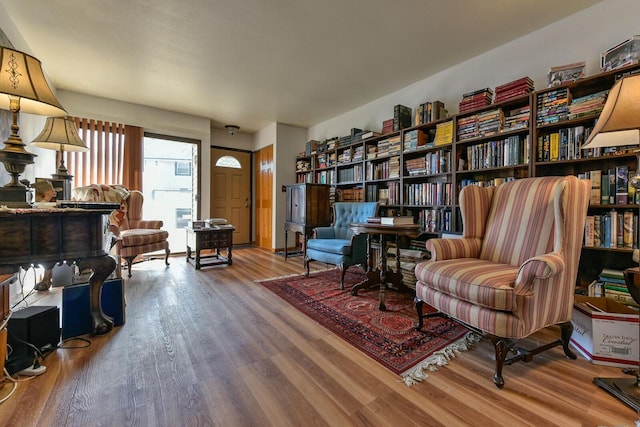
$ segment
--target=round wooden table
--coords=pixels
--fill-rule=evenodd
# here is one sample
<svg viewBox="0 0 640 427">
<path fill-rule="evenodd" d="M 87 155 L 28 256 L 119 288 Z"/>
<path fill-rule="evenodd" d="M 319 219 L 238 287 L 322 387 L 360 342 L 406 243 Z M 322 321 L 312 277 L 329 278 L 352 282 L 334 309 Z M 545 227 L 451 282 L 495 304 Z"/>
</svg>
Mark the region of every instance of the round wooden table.
<svg viewBox="0 0 640 427">
<path fill-rule="evenodd" d="M 416 224 L 398 225 L 384 225 L 377 223 L 352 223 L 348 226 L 356 235 L 363 234 L 367 234 L 367 255 L 366 278 L 365 280 L 353 286 L 351 290 L 352 295 L 356 296 L 359 289 L 368 289 L 374 286 L 379 286 L 379 309 L 382 311 L 386 310 L 385 301 L 385 295 L 387 283 L 392 284 L 400 290 L 407 289 L 403 282 L 400 267 L 400 249 L 399 244 L 396 244 L 396 273 L 387 268 L 386 255 L 386 242 L 390 236 L 394 236 L 397 243 L 399 236 L 406 236 L 414 238 L 421 234 L 420 225 Z M 373 253 L 371 247 L 371 237 L 376 235 L 380 236 L 380 242 L 378 264 L 375 268 L 373 265 Z"/>
</svg>

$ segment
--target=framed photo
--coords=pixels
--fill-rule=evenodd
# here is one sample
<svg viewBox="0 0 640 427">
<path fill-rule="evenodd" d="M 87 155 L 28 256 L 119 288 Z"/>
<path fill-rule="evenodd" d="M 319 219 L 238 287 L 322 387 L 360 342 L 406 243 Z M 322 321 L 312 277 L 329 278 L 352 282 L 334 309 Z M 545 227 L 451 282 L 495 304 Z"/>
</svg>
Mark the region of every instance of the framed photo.
<svg viewBox="0 0 640 427">
<path fill-rule="evenodd" d="M 34 187 L 36 187 L 36 201 L 54 202 L 58 200 L 58 199 L 62 200 L 63 199 L 65 180 L 58 180 L 47 178 L 36 178 L 35 181 Z M 43 192 L 40 196 L 38 195 L 39 191 L 38 187 L 39 187 L 38 183 L 43 183 L 41 182 L 46 182 L 50 183 L 52 187 L 55 192 L 55 195 L 49 194 Z M 47 196 L 45 200 L 38 200 L 38 198 L 42 198 L 43 194 Z"/>
<path fill-rule="evenodd" d="M 568 82 L 572 82 L 585 77 L 586 62 L 581 62 L 559 66 L 551 67 L 548 74 L 548 87 L 553 87 L 561 85 Z"/>
</svg>

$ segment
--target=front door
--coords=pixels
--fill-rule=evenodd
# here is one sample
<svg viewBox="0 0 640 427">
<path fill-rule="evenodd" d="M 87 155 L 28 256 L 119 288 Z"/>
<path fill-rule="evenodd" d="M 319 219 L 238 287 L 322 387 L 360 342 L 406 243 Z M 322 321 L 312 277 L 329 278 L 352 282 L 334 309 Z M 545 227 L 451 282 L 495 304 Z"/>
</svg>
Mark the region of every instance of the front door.
<svg viewBox="0 0 640 427">
<path fill-rule="evenodd" d="M 242 151 L 230 150 L 219 148 L 211 148 L 211 180 L 210 184 L 211 198 L 210 210 L 212 218 L 224 218 L 236 228 L 233 238 L 233 244 L 250 244 L 251 204 L 251 153 Z"/>
</svg>

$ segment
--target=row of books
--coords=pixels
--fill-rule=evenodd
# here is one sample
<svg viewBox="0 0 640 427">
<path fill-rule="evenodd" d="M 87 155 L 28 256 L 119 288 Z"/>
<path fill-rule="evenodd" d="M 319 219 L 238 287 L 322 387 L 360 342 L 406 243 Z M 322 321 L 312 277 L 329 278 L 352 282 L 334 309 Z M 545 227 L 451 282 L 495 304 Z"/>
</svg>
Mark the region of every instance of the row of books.
<svg viewBox="0 0 640 427">
<path fill-rule="evenodd" d="M 430 101 L 423 103 L 416 107 L 414 121 L 414 125 L 420 125 L 425 124 L 442 119 L 447 117 L 448 113 L 443 102 L 438 100 L 432 102 Z"/>
<path fill-rule="evenodd" d="M 434 208 L 432 209 L 420 209 L 417 213 L 417 218 L 416 223 L 419 224 L 424 232 L 433 233 L 444 231 L 451 231 L 451 210 Z"/>
<path fill-rule="evenodd" d="M 344 164 L 358 161 L 362 161 L 364 158 L 364 145 L 356 145 L 358 146 L 349 147 L 340 152 L 337 160 L 339 164 Z"/>
<path fill-rule="evenodd" d="M 315 183 L 323 184 L 327 184 L 331 185 L 335 184 L 335 170 L 331 169 L 327 169 L 329 170 L 316 171 L 316 178 Z"/>
<path fill-rule="evenodd" d="M 338 183 L 343 183 L 347 182 L 348 183 L 352 182 L 361 181 L 364 179 L 364 169 L 362 165 L 358 164 L 351 167 L 338 169 Z"/>
<path fill-rule="evenodd" d="M 571 127 L 563 128 L 551 133 L 538 136 L 536 149 L 538 162 L 549 161 L 570 160 L 596 156 L 601 154 L 602 149 L 596 149 L 599 151 L 587 150 L 582 150 L 582 146 L 588 137 L 593 127 L 584 126 L 583 125 Z"/>
<path fill-rule="evenodd" d="M 379 201 L 383 205 L 391 204 L 392 205 L 400 204 L 400 186 L 398 182 L 391 182 L 384 184 L 371 184 L 367 185 L 367 201 Z"/>
<path fill-rule="evenodd" d="M 335 201 L 358 202 L 365 201 L 364 194 L 364 188 L 351 188 L 347 189 L 337 188 L 335 191 Z"/>
<path fill-rule="evenodd" d="M 459 191 L 466 186 L 470 185 L 474 185 L 484 187 L 498 186 L 505 182 L 511 181 L 517 179 L 514 177 L 498 177 L 488 180 L 484 180 L 466 179 L 464 178 L 459 180 Z"/>
<path fill-rule="evenodd" d="M 472 145 L 466 148 L 466 166 L 468 170 L 476 170 L 528 164 L 529 160 L 529 135 L 522 137 L 518 135 L 514 135 L 505 139 L 496 141 L 489 141 L 484 143 Z"/>
<path fill-rule="evenodd" d="M 570 120 L 582 117 L 595 116 L 599 115 L 602 110 L 608 94 L 608 90 L 605 90 L 584 96 L 572 99 L 569 105 L 567 118 Z"/>
<path fill-rule="evenodd" d="M 606 213 L 587 216 L 585 221 L 584 246 L 590 247 L 613 248 L 622 248 L 629 249 L 638 248 L 638 215 L 633 211 L 629 209 L 624 211 L 614 209 Z"/>
<path fill-rule="evenodd" d="M 635 175 L 636 171 L 629 171 L 628 166 L 621 165 L 606 171 L 598 170 L 593 170 L 577 176 L 580 178 L 590 179 L 592 184 L 590 202 L 593 205 L 614 205 L 637 204 L 640 196 L 630 182 L 629 178 Z"/>
<path fill-rule="evenodd" d="M 404 133 L 403 140 L 404 152 L 416 151 L 419 147 L 428 146 L 428 145 L 433 146 L 433 142 L 429 143 L 429 138 L 428 134 L 421 130 L 417 129 Z"/>
<path fill-rule="evenodd" d="M 423 183 L 419 183 L 409 184 L 405 186 L 405 196 L 404 203 L 411 205 L 450 205 L 452 201 L 452 184 L 447 182 L 425 182 Z"/>
<path fill-rule="evenodd" d="M 640 306 L 631 296 L 622 270 L 606 268 L 604 268 L 599 275 L 598 279 L 588 286 L 588 295 L 595 297 L 603 297 L 612 299 L 629 306 L 637 308 L 640 308 Z"/>
<path fill-rule="evenodd" d="M 472 115 L 466 117 L 460 118 L 457 123 L 458 139 L 463 140 L 471 138 L 481 137 L 495 135 L 501 131 L 504 119 L 504 115 L 502 109 L 499 108 Z"/>
<path fill-rule="evenodd" d="M 413 176 L 430 175 L 448 173 L 452 172 L 451 154 L 451 150 L 446 150 L 443 149 L 427 153 L 423 156 L 412 159 L 406 160 L 404 164 L 406 176 Z"/>
<path fill-rule="evenodd" d="M 378 163 L 374 163 L 368 162 L 366 166 L 366 180 L 393 179 L 400 178 L 400 160 L 399 156 L 394 156 L 386 160 Z"/>
</svg>

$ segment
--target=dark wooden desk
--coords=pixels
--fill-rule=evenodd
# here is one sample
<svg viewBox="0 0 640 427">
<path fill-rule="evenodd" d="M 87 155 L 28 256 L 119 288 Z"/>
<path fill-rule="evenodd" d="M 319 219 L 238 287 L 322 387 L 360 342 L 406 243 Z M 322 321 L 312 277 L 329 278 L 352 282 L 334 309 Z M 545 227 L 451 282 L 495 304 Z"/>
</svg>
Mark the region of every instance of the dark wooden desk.
<svg viewBox="0 0 640 427">
<path fill-rule="evenodd" d="M 93 272 L 89 280 L 90 288 L 90 307 L 93 320 L 93 333 L 98 334 L 105 334 L 113 328 L 113 320 L 102 312 L 100 297 L 104 280 L 115 270 L 116 261 L 108 255 L 107 226 L 107 216 L 113 208 L 88 210 L 80 209 L 9 209 L 0 211 L 0 274 L 14 273 L 21 267 L 27 269 L 33 264 L 40 265 L 49 270 L 58 262 L 65 260 L 69 263 L 74 261 L 81 271 L 89 269 Z"/>
<path fill-rule="evenodd" d="M 217 226 L 197 228 L 186 227 L 187 239 L 187 262 L 193 260 L 192 253 L 195 250 L 195 269 L 198 270 L 204 266 L 220 264 L 232 265 L 232 251 L 234 226 L 228 224 L 223 226 Z M 202 249 L 215 250 L 215 253 L 210 255 L 201 255 Z M 225 257 L 220 254 L 220 249 L 227 247 L 227 256 Z M 205 262 L 201 261 L 205 259 L 215 259 Z"/>
<path fill-rule="evenodd" d="M 353 286 L 351 291 L 352 295 L 357 295 L 358 289 L 368 289 L 374 286 L 379 286 L 379 309 L 382 311 L 386 310 L 385 301 L 386 284 L 390 283 L 399 289 L 404 290 L 408 289 L 403 283 L 400 265 L 400 249 L 399 244 L 396 244 L 396 273 L 387 268 L 386 253 L 386 243 L 390 235 L 395 237 L 397 242 L 399 236 L 403 236 L 416 237 L 420 235 L 420 227 L 418 224 L 404 225 L 384 225 L 372 223 L 353 223 L 348 226 L 356 235 L 361 234 L 367 234 L 367 253 L 368 265 L 365 280 Z M 371 241 L 371 236 L 380 235 L 380 241 L 378 267 L 373 267 L 373 255 Z"/>
</svg>

